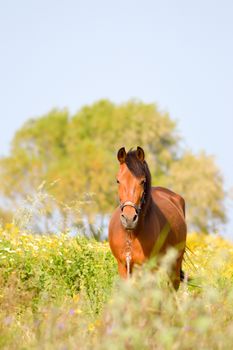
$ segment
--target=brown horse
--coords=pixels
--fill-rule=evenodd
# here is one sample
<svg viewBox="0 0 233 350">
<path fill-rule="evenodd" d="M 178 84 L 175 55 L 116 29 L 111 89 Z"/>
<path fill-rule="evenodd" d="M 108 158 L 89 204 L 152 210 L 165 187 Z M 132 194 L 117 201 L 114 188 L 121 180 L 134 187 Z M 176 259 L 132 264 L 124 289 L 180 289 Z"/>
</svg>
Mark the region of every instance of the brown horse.
<svg viewBox="0 0 233 350">
<path fill-rule="evenodd" d="M 178 253 L 170 275 L 174 288 L 178 290 L 180 282 L 184 276 L 182 269 L 182 262 L 185 249 L 187 230 L 185 220 L 185 203 L 183 198 L 179 195 L 165 188 L 159 187 L 151 187 L 151 175 L 145 159 L 144 151 L 141 147 L 137 147 L 137 150 L 130 150 L 127 154 L 124 147 L 118 151 L 117 156 L 120 164 L 120 168 L 117 177 L 118 189 L 120 204 L 113 214 L 109 224 L 109 242 L 111 250 L 117 261 L 119 274 L 124 278 L 130 275 L 135 264 L 141 264 L 155 254 L 158 256 L 164 255 L 169 247 L 175 247 Z"/>
</svg>

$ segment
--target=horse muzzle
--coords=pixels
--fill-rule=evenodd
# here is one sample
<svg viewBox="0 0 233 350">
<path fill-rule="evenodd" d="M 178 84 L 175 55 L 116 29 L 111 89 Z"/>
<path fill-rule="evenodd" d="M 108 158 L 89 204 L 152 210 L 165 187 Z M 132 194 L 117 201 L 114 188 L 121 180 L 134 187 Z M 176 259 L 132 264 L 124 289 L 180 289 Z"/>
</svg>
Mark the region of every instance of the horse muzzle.
<svg viewBox="0 0 233 350">
<path fill-rule="evenodd" d="M 136 212 L 135 215 L 133 217 L 129 217 L 122 212 L 120 216 L 120 219 L 122 224 L 124 228 L 128 230 L 132 230 L 135 229 L 136 226 L 138 222 L 138 215 Z"/>
</svg>

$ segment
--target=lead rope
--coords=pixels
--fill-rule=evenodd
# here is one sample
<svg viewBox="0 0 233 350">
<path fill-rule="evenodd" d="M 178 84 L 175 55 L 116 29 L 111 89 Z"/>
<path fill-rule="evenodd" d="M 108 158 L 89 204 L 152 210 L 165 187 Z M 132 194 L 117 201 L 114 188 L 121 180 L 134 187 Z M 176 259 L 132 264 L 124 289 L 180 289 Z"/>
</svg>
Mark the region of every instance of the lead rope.
<svg viewBox="0 0 233 350">
<path fill-rule="evenodd" d="M 132 243 L 131 237 L 128 236 L 128 234 L 127 234 L 128 238 L 127 236 L 126 242 L 126 261 L 127 275 L 127 279 L 131 278 L 130 277 L 130 264 L 132 257 L 131 251 L 132 251 L 131 247 Z"/>
<path fill-rule="evenodd" d="M 127 274 L 127 279 L 131 278 L 130 277 L 130 267 L 131 255 L 128 251 L 126 254 L 126 260 Z"/>
</svg>

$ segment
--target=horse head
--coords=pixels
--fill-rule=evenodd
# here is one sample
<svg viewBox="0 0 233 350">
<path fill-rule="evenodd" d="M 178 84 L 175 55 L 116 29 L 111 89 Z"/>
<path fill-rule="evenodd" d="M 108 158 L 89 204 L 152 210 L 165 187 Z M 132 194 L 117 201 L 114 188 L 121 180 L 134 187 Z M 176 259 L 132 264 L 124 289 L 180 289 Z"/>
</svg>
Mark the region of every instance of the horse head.
<svg viewBox="0 0 233 350">
<path fill-rule="evenodd" d="M 140 213 L 142 209 L 146 199 L 146 189 L 150 183 L 150 176 L 147 175 L 149 171 L 147 165 L 145 161 L 145 155 L 143 150 L 141 147 L 137 147 L 137 150 L 134 151 L 130 150 L 127 154 L 124 147 L 119 149 L 117 156 L 120 166 L 119 171 L 117 177 L 118 188 L 118 192 L 120 203 L 121 213 L 120 217 L 123 227 L 128 230 L 132 230 L 135 229 L 138 223 Z"/>
</svg>

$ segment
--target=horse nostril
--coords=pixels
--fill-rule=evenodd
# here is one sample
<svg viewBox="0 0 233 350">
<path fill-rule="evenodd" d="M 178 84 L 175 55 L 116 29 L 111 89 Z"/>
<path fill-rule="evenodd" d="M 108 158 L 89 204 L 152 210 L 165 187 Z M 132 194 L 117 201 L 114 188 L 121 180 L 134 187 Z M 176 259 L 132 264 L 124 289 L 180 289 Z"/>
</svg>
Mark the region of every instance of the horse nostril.
<svg viewBox="0 0 233 350">
<path fill-rule="evenodd" d="M 132 218 L 128 218 L 126 215 L 125 216 L 122 212 L 120 216 L 122 224 L 126 227 L 126 226 L 129 227 L 134 227 L 132 226 L 136 225 L 138 217 L 138 216 L 136 213 Z"/>
</svg>

